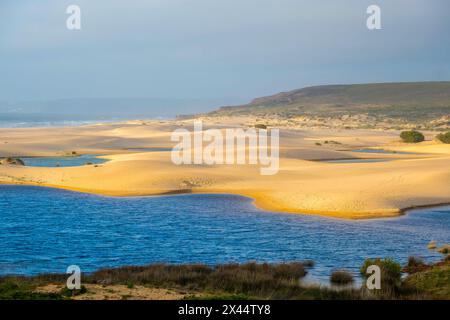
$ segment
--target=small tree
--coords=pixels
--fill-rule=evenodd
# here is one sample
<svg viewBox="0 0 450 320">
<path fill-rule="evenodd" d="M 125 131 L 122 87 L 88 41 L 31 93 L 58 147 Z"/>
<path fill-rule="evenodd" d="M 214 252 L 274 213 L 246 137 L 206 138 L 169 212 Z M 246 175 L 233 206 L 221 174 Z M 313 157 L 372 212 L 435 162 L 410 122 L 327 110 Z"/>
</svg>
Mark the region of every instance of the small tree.
<svg viewBox="0 0 450 320">
<path fill-rule="evenodd" d="M 435 137 L 437 138 L 437 139 L 442 142 L 448 144 L 450 144 L 450 131 L 445 133 L 441 133 Z"/>
<path fill-rule="evenodd" d="M 400 136 L 403 141 L 403 142 L 410 143 L 416 143 L 421 142 L 425 140 L 425 138 L 423 134 L 417 131 L 412 130 L 410 131 L 405 131 L 401 132 Z"/>
</svg>

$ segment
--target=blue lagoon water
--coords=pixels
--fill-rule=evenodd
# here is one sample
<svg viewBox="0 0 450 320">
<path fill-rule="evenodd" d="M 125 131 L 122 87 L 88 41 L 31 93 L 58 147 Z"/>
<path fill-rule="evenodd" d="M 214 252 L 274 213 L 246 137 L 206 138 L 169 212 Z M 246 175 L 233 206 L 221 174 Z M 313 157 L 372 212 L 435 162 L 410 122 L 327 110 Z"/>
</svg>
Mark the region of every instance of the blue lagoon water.
<svg viewBox="0 0 450 320">
<path fill-rule="evenodd" d="M 37 167 L 69 167 L 82 166 L 88 164 L 88 163 L 93 164 L 99 164 L 104 163 L 108 161 L 107 159 L 98 158 L 97 155 L 83 155 L 79 156 L 57 157 L 25 157 L 21 158 L 24 162 L 26 166 Z"/>
<path fill-rule="evenodd" d="M 310 271 L 313 278 L 325 281 L 333 269 L 344 268 L 355 273 L 366 257 L 392 257 L 404 263 L 409 255 L 418 255 L 429 261 L 440 259 L 440 254 L 427 250 L 427 245 L 431 239 L 443 243 L 450 242 L 450 207 L 444 207 L 414 211 L 405 216 L 389 219 L 357 221 L 348 221 L 310 216 L 265 212 L 254 207 L 250 199 L 232 195 L 183 195 L 158 197 L 112 198 L 47 188 L 0 185 L 0 274 L 24 274 L 28 275 L 49 272 L 63 273 L 70 264 L 78 264 L 85 273 L 101 268 L 128 265 L 141 265 L 157 262 L 179 263 L 200 262 L 209 264 L 251 261 L 282 262 L 304 260 L 313 260 L 316 266 Z"/>
</svg>

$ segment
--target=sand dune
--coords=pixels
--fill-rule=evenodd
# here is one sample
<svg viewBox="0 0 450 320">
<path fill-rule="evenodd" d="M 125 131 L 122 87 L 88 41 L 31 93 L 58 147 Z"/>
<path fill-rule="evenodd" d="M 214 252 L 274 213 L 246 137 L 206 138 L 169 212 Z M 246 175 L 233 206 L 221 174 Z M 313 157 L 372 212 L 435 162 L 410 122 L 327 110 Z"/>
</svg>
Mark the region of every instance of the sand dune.
<svg viewBox="0 0 450 320">
<path fill-rule="evenodd" d="M 259 166 L 249 165 L 186 165 L 176 166 L 170 161 L 170 151 L 137 152 L 126 148 L 170 148 L 175 145 L 170 140 L 171 131 L 181 126 L 190 127 L 190 121 L 148 121 L 117 124 L 95 125 L 71 128 L 0 129 L 0 156 L 43 156 L 62 155 L 74 151 L 78 153 L 104 154 L 111 161 L 98 166 L 86 166 L 67 168 L 47 168 L 0 166 L 0 183 L 41 185 L 114 196 L 154 195 L 168 193 L 190 192 L 197 193 L 229 193 L 253 197 L 257 206 L 268 210 L 356 219 L 395 216 L 401 214 L 403 209 L 418 206 L 434 205 L 450 202 L 450 146 L 429 141 L 412 146 L 398 143 L 398 131 L 350 130 L 281 130 L 280 172 L 273 176 L 260 176 Z M 354 157 L 389 159 L 393 161 L 366 163 L 331 163 L 312 161 L 322 159 L 342 159 Z M 363 154 L 350 151 L 362 147 L 379 147 L 392 150 L 411 152 L 413 154 Z M 339 143 L 324 144 L 324 141 L 334 141 Z"/>
</svg>

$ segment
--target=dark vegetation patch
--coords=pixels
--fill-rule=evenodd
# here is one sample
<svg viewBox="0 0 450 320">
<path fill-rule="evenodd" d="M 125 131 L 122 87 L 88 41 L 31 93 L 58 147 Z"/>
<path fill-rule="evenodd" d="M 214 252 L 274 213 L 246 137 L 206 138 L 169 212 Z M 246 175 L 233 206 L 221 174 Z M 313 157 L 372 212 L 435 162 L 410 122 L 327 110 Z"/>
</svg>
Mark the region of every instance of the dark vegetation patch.
<svg viewBox="0 0 450 320">
<path fill-rule="evenodd" d="M 408 143 L 417 143 L 421 142 L 425 140 L 425 138 L 423 134 L 417 131 L 412 130 L 410 131 L 405 131 L 401 132 L 400 136 L 403 142 Z"/>
<path fill-rule="evenodd" d="M 339 285 L 346 285 L 350 284 L 354 282 L 353 276 L 348 272 L 343 270 L 336 270 L 338 271 L 333 271 L 330 277 L 330 281 L 332 284 Z"/>
<path fill-rule="evenodd" d="M 307 267 L 314 265 L 310 261 L 303 263 L 297 262 L 277 264 L 256 263 L 234 264 L 227 264 L 212 266 L 197 264 L 183 265 L 156 264 L 145 266 L 128 266 L 110 269 L 103 269 L 93 273 L 82 275 L 81 284 L 99 284 L 105 287 L 116 285 L 124 285 L 131 289 L 137 286 L 175 290 L 186 293 L 186 299 L 230 300 L 269 299 L 417 299 L 450 298 L 450 262 L 448 258 L 434 265 L 427 265 L 419 258 L 411 258 L 402 271 L 410 273 L 406 279 L 401 279 L 402 267 L 392 259 L 367 259 L 361 269 L 361 273 L 365 279 L 369 276 L 365 273 L 368 266 L 375 264 L 381 268 L 382 290 L 368 290 L 364 288 L 344 287 L 340 289 L 308 284 L 301 281 L 307 273 Z M 38 287 L 53 284 L 64 285 L 67 279 L 68 274 L 44 274 L 33 277 L 0 277 L 0 299 L 28 300 L 37 299 L 68 299 L 87 292 L 85 287 L 75 291 L 64 289 L 54 293 L 42 293 L 37 291 Z M 345 271 L 335 271 L 329 279 L 336 284 L 351 284 L 353 277 Z"/>
<path fill-rule="evenodd" d="M 448 144 L 450 144 L 450 131 L 448 132 L 439 134 L 436 138 L 443 143 Z"/>
</svg>

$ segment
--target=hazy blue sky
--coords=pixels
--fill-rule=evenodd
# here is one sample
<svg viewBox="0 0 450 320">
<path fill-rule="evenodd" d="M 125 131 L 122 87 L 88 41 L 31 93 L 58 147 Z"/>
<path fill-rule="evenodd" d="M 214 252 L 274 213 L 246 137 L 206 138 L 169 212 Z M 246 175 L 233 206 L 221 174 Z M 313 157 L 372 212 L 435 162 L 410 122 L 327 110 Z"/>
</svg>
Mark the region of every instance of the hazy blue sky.
<svg viewBox="0 0 450 320">
<path fill-rule="evenodd" d="M 138 97 L 207 99 L 224 98 L 250 98 L 317 84 L 406 81 L 433 80 L 450 80 L 450 1 L 444 0 L 225 0 L 0 0 L 0 100 L 23 100 L 90 97 Z M 82 8 L 82 31 L 70 31 L 66 29 L 66 6 L 76 4 Z M 382 30 L 370 31 L 366 28 L 366 7 L 371 4 L 378 4 L 382 9 Z"/>
</svg>

